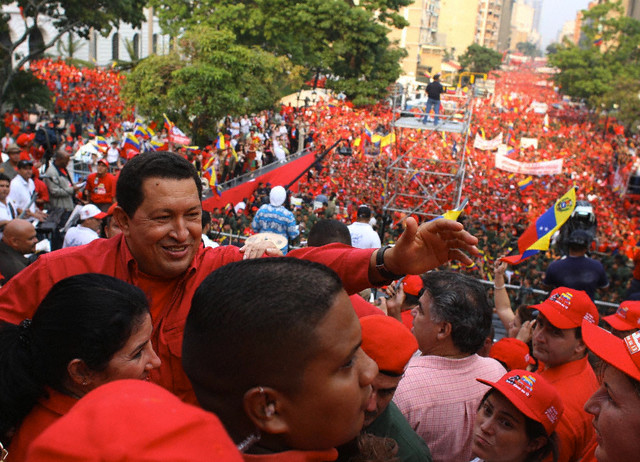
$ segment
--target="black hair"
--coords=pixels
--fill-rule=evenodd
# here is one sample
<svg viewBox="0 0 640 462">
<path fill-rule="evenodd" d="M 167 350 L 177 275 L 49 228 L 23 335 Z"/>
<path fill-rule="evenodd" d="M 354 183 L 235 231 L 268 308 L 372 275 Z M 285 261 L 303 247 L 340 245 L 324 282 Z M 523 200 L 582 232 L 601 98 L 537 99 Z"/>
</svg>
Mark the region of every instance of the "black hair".
<svg viewBox="0 0 640 462">
<path fill-rule="evenodd" d="M 451 337 L 454 344 L 462 353 L 475 354 L 483 345 L 490 332 L 492 317 L 492 310 L 488 303 L 485 289 L 482 284 L 473 278 L 462 274 L 448 271 L 431 271 L 422 276 L 425 292 L 430 296 L 432 303 L 430 310 L 431 319 L 436 322 L 446 321 L 451 324 Z"/>
<path fill-rule="evenodd" d="M 525 458 L 524 462 L 541 462 L 551 455 L 551 462 L 557 462 L 559 453 L 558 439 L 555 432 L 548 436 L 543 424 L 523 414 L 525 425 L 525 433 L 529 442 L 531 442 L 541 437 L 546 438 L 546 443 L 536 450 L 528 453 L 527 457 Z M 478 407 L 478 413 L 486 400 L 494 393 L 498 393 L 504 396 L 500 391 L 494 388 L 490 388 L 483 397 Z"/>
<path fill-rule="evenodd" d="M 285 392 L 295 393 L 300 385 L 307 361 L 316 354 L 315 328 L 328 312 L 342 288 L 342 281 L 332 270 L 318 263 L 290 258 L 275 258 L 246 260 L 228 264 L 216 270 L 207 277 L 195 292 L 185 327 L 182 349 L 182 360 L 184 369 L 193 386 L 201 405 L 206 406 L 201 396 L 207 396 L 226 403 L 230 400 L 239 405 L 245 392 L 254 386 L 270 386 Z"/>
<path fill-rule="evenodd" d="M 6 181 L 10 183 L 11 181 L 11 179 L 6 175 L 2 173 L 0 173 L 0 181 Z"/>
<path fill-rule="evenodd" d="M 535 318 L 534 314 L 534 310 L 530 309 L 529 309 L 528 305 L 524 304 L 522 304 L 517 307 L 515 311 L 515 315 L 519 317 L 519 318 L 522 324 L 523 323 L 527 321 L 533 321 Z"/>
<path fill-rule="evenodd" d="M 143 181 L 150 178 L 175 179 L 179 180 L 186 179 L 193 179 L 198 191 L 198 199 L 202 197 L 202 184 L 194 166 L 181 156 L 169 151 L 159 151 L 139 154 L 125 164 L 120 173 L 117 184 L 116 193 L 117 203 L 131 218 L 144 200 L 142 189 Z"/>
<path fill-rule="evenodd" d="M 104 370 L 115 353 L 120 350 L 143 320 L 143 316 L 149 313 L 148 302 L 142 290 L 123 281 L 106 275 L 88 273 L 69 277 L 58 282 L 52 287 L 40 304 L 31 321 L 23 321 L 19 326 L 8 323 L 0 324 L 0 413 L 0 437 L 6 442 L 9 433 L 17 427 L 41 397 L 46 396 L 45 385 L 64 393 L 65 383 L 69 380 L 67 368 L 72 359 L 81 359 L 90 370 L 99 372 Z"/>
<path fill-rule="evenodd" d="M 211 214 L 207 211 L 203 210 L 202 212 L 201 219 L 201 225 L 203 229 L 208 225 L 211 225 Z"/>
<path fill-rule="evenodd" d="M 312 247 L 317 247 L 332 243 L 342 243 L 350 246 L 352 245 L 351 236 L 347 225 L 337 220 L 331 219 L 322 219 L 315 223 L 309 232 L 307 244 Z"/>
</svg>

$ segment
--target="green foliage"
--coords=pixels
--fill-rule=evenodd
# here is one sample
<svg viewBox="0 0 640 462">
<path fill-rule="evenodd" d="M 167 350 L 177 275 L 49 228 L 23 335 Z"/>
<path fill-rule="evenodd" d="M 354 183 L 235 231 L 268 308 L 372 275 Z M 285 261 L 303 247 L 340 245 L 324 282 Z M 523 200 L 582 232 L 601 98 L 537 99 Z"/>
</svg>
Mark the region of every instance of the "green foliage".
<svg viewBox="0 0 640 462">
<path fill-rule="evenodd" d="M 345 0 L 202 0 L 191 5 L 181 0 L 151 0 L 167 33 L 175 35 L 198 24 L 207 25 L 216 30 L 230 30 L 235 36 L 238 44 L 251 48 L 257 47 L 276 56 L 285 56 L 294 64 L 307 69 L 306 78 L 310 80 L 317 72 L 335 77 L 329 81 L 328 86 L 343 92 L 357 104 L 372 102 L 381 98 L 389 85 L 395 81 L 400 74 L 399 59 L 405 55 L 405 51 L 395 48 L 386 37 L 390 27 L 404 28 L 407 23 L 398 12 L 401 7 L 411 4 L 412 0 L 361 0 L 357 2 Z"/>
<path fill-rule="evenodd" d="M 95 68 L 95 62 L 91 61 L 82 60 L 75 57 L 79 50 L 85 46 L 85 42 L 82 40 L 75 40 L 73 34 L 69 33 L 65 37 L 61 37 L 56 44 L 56 48 L 60 57 L 65 57 L 64 59 L 66 63 L 78 67 Z M 51 58 L 54 56 L 47 55 L 47 57 Z"/>
<path fill-rule="evenodd" d="M 551 55 L 556 54 L 560 45 L 558 43 L 554 42 L 554 43 L 549 44 L 546 49 L 546 53 L 547 55 Z"/>
<path fill-rule="evenodd" d="M 53 95 L 47 87 L 44 82 L 35 77 L 31 72 L 21 70 L 16 73 L 9 86 L 2 104 L 4 108 L 17 108 L 20 110 L 28 109 L 37 105 L 49 110 L 53 110 Z"/>
<path fill-rule="evenodd" d="M 122 97 L 131 104 L 135 104 L 139 113 L 153 119 L 160 120 L 164 111 L 183 130 L 193 122 L 196 139 L 214 138 L 217 133 L 217 127 L 211 123 L 230 112 L 243 113 L 273 107 L 280 97 L 283 86 L 299 86 L 301 82 L 301 69 L 292 65 L 287 58 L 275 56 L 260 49 L 238 45 L 233 34 L 224 30 L 215 30 L 205 26 L 198 26 L 187 32 L 181 40 L 181 52 L 163 56 L 151 56 L 141 61 L 130 74 L 122 90 Z"/>
<path fill-rule="evenodd" d="M 557 46 L 555 53 L 549 55 L 549 63 L 561 70 L 554 79 L 564 94 L 579 99 L 583 99 L 590 107 L 598 109 L 603 108 L 610 110 L 615 107 L 619 108 L 617 116 L 628 127 L 637 120 L 640 103 L 638 96 L 640 89 L 640 22 L 622 15 L 622 10 L 619 3 L 605 3 L 584 12 L 583 30 L 584 40 L 578 45 L 567 42 Z"/>
<path fill-rule="evenodd" d="M 540 51 L 535 44 L 528 42 L 520 42 L 516 44 L 516 49 L 526 56 L 533 57 L 538 57 L 542 55 Z"/>
<path fill-rule="evenodd" d="M 463 55 L 460 58 L 461 71 L 465 71 L 483 73 L 487 73 L 500 67 L 502 58 L 502 55 L 498 52 L 489 48 L 481 46 L 477 44 L 472 44 L 467 49 Z"/>
</svg>

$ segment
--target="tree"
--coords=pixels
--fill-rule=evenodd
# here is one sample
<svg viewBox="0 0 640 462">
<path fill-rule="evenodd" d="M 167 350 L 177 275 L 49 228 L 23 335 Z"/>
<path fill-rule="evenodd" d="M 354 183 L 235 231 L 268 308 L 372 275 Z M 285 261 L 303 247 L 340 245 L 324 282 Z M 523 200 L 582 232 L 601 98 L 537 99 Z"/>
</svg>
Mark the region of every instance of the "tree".
<svg viewBox="0 0 640 462">
<path fill-rule="evenodd" d="M 406 53 L 389 42 L 387 35 L 390 27 L 402 28 L 408 24 L 398 12 L 401 7 L 411 4 L 411 0 L 280 0 L 203 0 L 189 6 L 182 0 L 152 0 L 165 31 L 172 35 L 198 24 L 206 24 L 217 30 L 227 29 L 234 33 L 239 44 L 251 47 L 258 47 L 277 56 L 287 56 L 293 64 L 303 66 L 307 71 L 307 79 L 312 78 L 317 72 L 327 76 L 327 86 L 344 93 L 356 103 L 366 103 L 379 100 L 389 85 L 395 81 L 400 74 L 399 60 Z"/>
<path fill-rule="evenodd" d="M 5 101 L 7 97 L 6 93 L 10 88 L 17 71 L 32 59 L 41 55 L 46 50 L 58 42 L 66 34 L 72 32 L 86 39 L 92 29 L 106 34 L 121 21 L 138 27 L 144 18 L 142 9 L 147 0 L 40 0 L 0 0 L 0 6 L 8 5 L 16 3 L 20 9 L 23 20 L 24 32 L 13 40 L 0 40 L 0 56 L 2 63 L 0 70 L 0 81 L 2 85 L 0 92 L 0 100 Z M 22 56 L 15 54 L 18 47 L 27 42 L 36 43 L 35 41 L 30 41 L 30 37 L 38 36 L 40 28 L 44 22 L 50 22 L 57 30 L 47 41 L 30 48 L 29 52 Z M 0 15 L 0 36 L 9 37 L 8 28 L 9 15 L 5 12 Z"/>
<path fill-rule="evenodd" d="M 516 49 L 526 56 L 533 57 L 537 57 L 541 56 L 541 52 L 536 45 L 530 42 L 520 42 L 516 44 Z"/>
<path fill-rule="evenodd" d="M 180 54 L 175 53 L 165 56 L 151 56 L 141 61 L 130 74 L 121 94 L 129 103 L 134 104 L 140 114 L 158 120 L 164 111 L 179 127 L 186 127 L 193 123 L 193 130 L 196 140 L 205 140 L 217 136 L 216 121 L 232 110 L 239 113 L 271 107 L 278 101 L 282 85 L 301 85 L 301 68 L 293 66 L 286 57 L 277 57 L 258 48 L 251 48 L 237 44 L 233 34 L 225 30 L 215 30 L 205 26 L 197 26 L 186 32 L 180 41 Z"/>
<path fill-rule="evenodd" d="M 49 110 L 53 110 L 53 95 L 44 83 L 30 72 L 25 70 L 21 70 L 16 72 L 10 84 L 9 89 L 6 93 L 6 99 L 2 101 L 3 106 L 25 110 L 29 109 L 37 105 Z"/>
<path fill-rule="evenodd" d="M 502 59 L 502 55 L 498 52 L 489 48 L 481 46 L 477 44 L 471 44 L 460 58 L 459 61 L 462 68 L 461 71 L 467 71 L 481 73 L 487 73 L 500 67 Z"/>
<path fill-rule="evenodd" d="M 549 63 L 561 70 L 554 78 L 564 94 L 585 101 L 589 107 L 597 109 L 619 107 L 619 112 L 617 117 L 629 127 L 637 119 L 640 72 L 640 21 L 624 16 L 620 3 L 605 3 L 583 12 L 584 19 L 582 30 L 583 40 L 577 45 L 567 42 L 558 46 L 556 53 L 549 55 Z"/>
<path fill-rule="evenodd" d="M 551 55 L 556 54 L 560 46 L 561 45 L 556 42 L 553 42 L 548 45 L 546 49 L 546 53 L 547 55 Z"/>
</svg>

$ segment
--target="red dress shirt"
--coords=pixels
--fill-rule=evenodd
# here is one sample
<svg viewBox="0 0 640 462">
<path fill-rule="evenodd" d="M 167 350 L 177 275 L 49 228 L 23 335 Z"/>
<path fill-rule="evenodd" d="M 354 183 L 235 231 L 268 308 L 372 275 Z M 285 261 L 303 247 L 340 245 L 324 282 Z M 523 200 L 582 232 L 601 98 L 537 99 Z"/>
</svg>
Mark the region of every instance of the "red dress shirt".
<svg viewBox="0 0 640 462">
<path fill-rule="evenodd" d="M 215 269 L 232 262 L 242 260 L 243 255 L 236 246 L 224 246 L 213 248 L 200 247 L 192 263 L 181 276 L 170 279 L 161 279 L 140 272 L 122 234 L 120 238 L 98 239 L 85 246 L 67 248 L 43 255 L 0 288 L 0 319 L 17 324 L 26 318 L 31 318 L 40 302 L 55 283 L 69 276 L 90 272 L 109 275 L 140 287 L 146 294 L 149 300 L 154 329 L 151 340 L 154 348 L 162 363 L 160 367 L 151 371 L 151 380 L 172 392 L 188 403 L 197 403 L 194 393 L 181 364 L 181 353 L 183 333 L 193 294 L 203 280 Z M 287 255 L 323 263 L 341 275 L 346 292 L 353 294 L 371 286 L 368 277 L 369 263 L 373 249 L 357 249 L 341 244 L 332 244 L 322 247 L 311 247 L 292 251 Z"/>
</svg>

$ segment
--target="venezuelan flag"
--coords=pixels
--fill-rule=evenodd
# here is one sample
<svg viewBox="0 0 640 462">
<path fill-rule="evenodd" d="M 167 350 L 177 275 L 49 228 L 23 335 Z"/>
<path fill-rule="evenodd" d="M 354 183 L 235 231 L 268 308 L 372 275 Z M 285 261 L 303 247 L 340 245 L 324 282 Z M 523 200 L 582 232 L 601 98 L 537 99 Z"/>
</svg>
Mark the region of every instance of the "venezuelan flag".
<svg viewBox="0 0 640 462">
<path fill-rule="evenodd" d="M 166 114 L 163 114 L 164 120 L 164 126 L 166 130 L 170 132 L 172 127 L 175 125 L 169 120 L 169 119 Z"/>
<path fill-rule="evenodd" d="M 363 138 L 366 139 L 368 139 L 371 143 L 372 139 L 373 133 L 366 123 L 365 125 Z"/>
<path fill-rule="evenodd" d="M 396 137 L 394 132 L 390 132 L 390 133 L 380 138 L 380 147 L 383 148 L 390 145 L 394 142 L 395 142 Z"/>
<path fill-rule="evenodd" d="M 460 205 L 456 209 L 447 211 L 444 214 L 434 218 L 429 221 L 433 221 L 442 218 L 451 220 L 456 221 L 460 215 L 464 210 L 468 202 L 468 198 L 465 198 Z"/>
<path fill-rule="evenodd" d="M 142 125 L 138 124 L 136 124 L 134 134 L 138 139 L 146 139 L 150 138 L 150 137 L 147 131 Z"/>
<path fill-rule="evenodd" d="M 203 176 L 208 179 L 209 185 L 211 189 L 216 195 L 220 196 L 220 191 L 217 182 L 217 175 L 215 170 L 212 165 L 211 167 L 207 168 L 204 173 Z"/>
<path fill-rule="evenodd" d="M 216 141 L 216 145 L 215 145 L 217 149 L 226 149 L 226 145 L 224 137 L 222 134 L 219 134 L 217 139 Z"/>
<path fill-rule="evenodd" d="M 140 143 L 136 136 L 130 133 L 127 133 L 125 137 L 124 145 L 125 149 L 127 147 L 134 149 L 137 151 L 141 150 L 140 149 Z"/>
<path fill-rule="evenodd" d="M 538 253 L 538 252 L 548 250 L 552 236 L 568 219 L 574 211 L 576 204 L 576 187 L 572 187 L 569 191 L 555 202 L 553 206 L 537 219 L 536 222 L 528 227 L 518 240 L 518 247 L 519 255 L 504 257 L 501 260 L 511 264 L 517 264 Z"/>
<path fill-rule="evenodd" d="M 518 182 L 518 186 L 521 192 L 522 191 L 523 191 L 530 187 L 532 184 L 532 180 L 533 180 L 532 176 L 528 176 L 528 177 Z"/>
<path fill-rule="evenodd" d="M 95 141 L 96 144 L 100 150 L 107 150 L 109 146 L 109 145 L 104 137 L 100 136 L 96 136 Z"/>
<path fill-rule="evenodd" d="M 156 151 L 162 148 L 165 144 L 165 142 L 163 141 L 155 140 L 151 140 L 150 143 L 151 146 L 154 151 Z"/>
<path fill-rule="evenodd" d="M 599 46 L 603 44 L 603 39 L 602 35 L 597 35 L 594 39 L 593 43 L 595 47 L 596 46 Z"/>
</svg>

